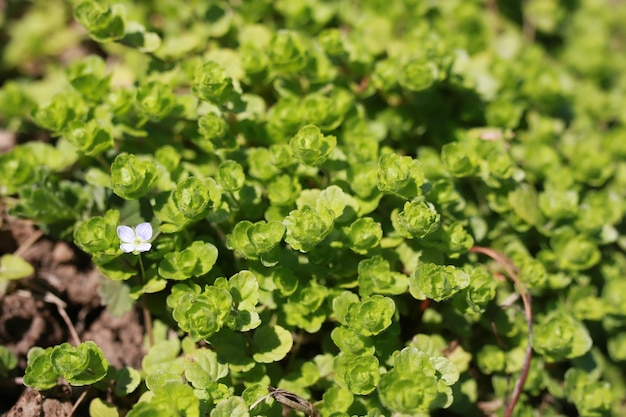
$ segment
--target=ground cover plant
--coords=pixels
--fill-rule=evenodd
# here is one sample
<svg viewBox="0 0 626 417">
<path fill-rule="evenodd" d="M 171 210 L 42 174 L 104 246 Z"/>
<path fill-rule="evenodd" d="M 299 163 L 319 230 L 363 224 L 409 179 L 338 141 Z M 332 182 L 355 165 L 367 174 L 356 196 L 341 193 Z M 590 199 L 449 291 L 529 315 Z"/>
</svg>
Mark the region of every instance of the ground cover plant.
<svg viewBox="0 0 626 417">
<path fill-rule="evenodd" d="M 26 356 L 0 330 L 0 377 L 4 386 L 23 383 L 38 398 L 53 397 L 62 385 L 73 412 L 94 416 L 279 416 L 289 413 L 313 416 L 617 416 L 626 414 L 626 244 L 624 218 L 626 187 L 626 106 L 625 3 L 610 0 L 444 1 L 317 0 L 151 1 L 3 1 L 0 117 L 5 135 L 13 139 L 0 156 L 0 189 L 5 227 L 17 218 L 29 220 L 47 240 L 68 243 L 100 272 L 100 302 L 113 317 L 138 311 L 143 326 L 136 332 L 142 352 L 139 364 L 126 362 L 75 324 L 91 314 L 68 311 L 63 291 L 41 290 L 38 272 L 19 253 L 5 252 L 0 259 L 0 294 L 6 314 L 11 294 L 42 299 L 56 306 L 67 340 L 30 347 Z M 10 415 L 27 415 L 15 406 Z M 73 274 L 73 286 L 85 285 Z"/>
</svg>

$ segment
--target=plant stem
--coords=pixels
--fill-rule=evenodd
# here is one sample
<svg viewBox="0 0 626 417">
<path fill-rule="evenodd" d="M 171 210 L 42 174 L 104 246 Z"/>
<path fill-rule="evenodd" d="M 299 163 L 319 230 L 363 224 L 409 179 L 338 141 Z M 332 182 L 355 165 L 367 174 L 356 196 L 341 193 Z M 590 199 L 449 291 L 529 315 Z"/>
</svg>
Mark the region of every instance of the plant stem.
<svg viewBox="0 0 626 417">
<path fill-rule="evenodd" d="M 475 246 L 469 250 L 472 252 L 485 254 L 493 259 L 503 267 L 515 285 L 517 290 L 523 301 L 525 317 L 527 323 L 528 339 L 523 366 L 519 377 L 515 384 L 513 392 L 510 398 L 506 403 L 505 417 L 511 417 L 521 394 L 529 372 L 532 355 L 532 334 L 533 318 L 530 294 L 526 290 L 517 275 L 517 269 L 510 260 L 498 252 L 489 248 Z"/>
<path fill-rule="evenodd" d="M 145 327 L 148 335 L 148 339 L 150 346 L 154 346 L 154 337 L 152 329 L 152 323 L 151 314 L 148 307 L 145 292 L 141 297 L 141 301 L 143 317 Z M 146 280 L 145 275 L 145 271 L 142 259 L 141 254 L 138 254 L 139 261 L 141 277 L 140 278 L 142 286 Z"/>
</svg>

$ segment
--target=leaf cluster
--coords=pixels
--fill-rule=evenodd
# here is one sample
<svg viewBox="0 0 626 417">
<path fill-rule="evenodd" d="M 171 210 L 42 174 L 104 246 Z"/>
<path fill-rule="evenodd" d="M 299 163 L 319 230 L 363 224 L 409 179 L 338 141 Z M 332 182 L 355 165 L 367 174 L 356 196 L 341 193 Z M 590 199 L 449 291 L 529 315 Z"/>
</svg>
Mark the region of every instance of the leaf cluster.
<svg viewBox="0 0 626 417">
<path fill-rule="evenodd" d="M 608 1 L 525 0 L 522 9 L 509 2 L 410 2 L 294 0 L 106 2 L 50 0 L 21 6 L 19 15 L 0 16 L 3 52 L 0 122 L 20 140 L 0 157 L 0 198 L 10 214 L 35 221 L 49 236 L 70 241 L 88 254 L 104 277 L 103 301 L 118 314 L 140 302 L 154 315 L 154 344 L 148 347 L 140 370 L 111 370 L 93 342 L 32 349 L 24 382 L 39 389 L 51 388 L 61 376 L 73 385 L 93 385 L 125 398 L 114 405 L 94 400 L 91 415 L 166 416 L 282 415 L 281 399 L 302 405 L 299 411 L 325 416 L 481 415 L 480 405 L 511 394 L 517 374 L 526 373 L 514 414 L 566 415 L 574 406 L 581 416 L 624 415 L 626 306 L 624 215 L 626 211 L 626 119 L 624 33 L 626 6 Z M 146 222 L 155 230 L 148 253 L 123 253 L 116 227 Z M 22 278 L 32 272 L 19 258 L 5 254 L 0 261 L 0 281 Z M 499 252 L 521 280 L 519 288 L 505 278 L 511 271 L 479 254 L 478 246 Z M 532 331 L 517 304 L 523 288 L 532 296 Z M 0 348 L 0 373 L 13 369 L 15 361 Z M 266 387 L 277 387 L 281 396 L 269 395 Z"/>
</svg>

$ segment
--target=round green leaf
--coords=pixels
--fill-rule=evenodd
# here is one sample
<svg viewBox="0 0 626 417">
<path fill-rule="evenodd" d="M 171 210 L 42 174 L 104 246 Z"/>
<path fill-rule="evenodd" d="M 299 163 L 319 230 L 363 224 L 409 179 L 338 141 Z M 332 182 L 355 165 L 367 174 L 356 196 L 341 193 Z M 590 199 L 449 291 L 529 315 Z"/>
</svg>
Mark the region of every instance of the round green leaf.
<svg viewBox="0 0 626 417">
<path fill-rule="evenodd" d="M 278 325 L 272 326 L 263 326 L 258 328 L 255 332 L 252 344 L 254 353 L 253 357 L 255 361 L 263 363 L 269 363 L 278 361 L 284 358 L 291 349 L 293 342 L 293 337 L 289 331 Z"/>
</svg>

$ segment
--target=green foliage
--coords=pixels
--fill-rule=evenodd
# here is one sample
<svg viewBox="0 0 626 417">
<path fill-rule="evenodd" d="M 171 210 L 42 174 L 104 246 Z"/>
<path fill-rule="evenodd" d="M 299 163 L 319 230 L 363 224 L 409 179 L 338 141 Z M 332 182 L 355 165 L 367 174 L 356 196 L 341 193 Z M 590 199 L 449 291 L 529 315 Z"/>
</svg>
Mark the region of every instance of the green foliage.
<svg viewBox="0 0 626 417">
<path fill-rule="evenodd" d="M 517 5 L 499 1 L 497 9 L 479 1 L 411 2 L 293 0 L 232 2 L 110 1 L 29 2 L 0 16 L 4 34 L 0 122 L 15 144 L 0 155 L 0 199 L 10 215 L 29 219 L 53 238 L 70 240 L 90 257 L 103 276 L 102 297 L 110 312 L 120 314 L 139 302 L 157 316 L 154 345 L 148 347 L 140 370 L 108 367 L 94 344 L 31 349 L 24 383 L 39 389 L 54 387 L 58 378 L 108 391 L 91 403 L 92 416 L 261 415 L 279 417 L 286 403 L 324 416 L 479 415 L 486 399 L 495 405 L 492 414 L 503 414 L 528 349 L 535 351 L 514 415 L 578 413 L 587 416 L 626 415 L 619 393 L 624 390 L 626 307 L 624 215 L 626 208 L 626 116 L 624 39 L 625 5 L 607 0 L 568 2 L 530 0 Z M 532 333 L 518 305 L 520 288 L 503 278 L 505 258 L 531 294 Z M 0 281 L 24 278 L 33 270 L 9 253 L 0 260 Z M 0 372 L 15 374 L 13 357 L 0 350 Z M 155 231 L 150 237 L 137 235 L 141 224 Z M 484 256 L 486 250 L 503 255 L 497 263 Z"/>
<path fill-rule="evenodd" d="M 24 378 L 24 385 L 41 390 L 55 386 L 59 377 L 65 378 L 68 383 L 75 386 L 91 385 L 107 376 L 108 363 L 104 357 L 100 349 L 93 341 L 87 341 L 74 348 L 67 343 L 46 349 L 32 348 L 28 355 L 29 363 Z"/>
<path fill-rule="evenodd" d="M 194 241 L 190 246 L 181 251 L 168 252 L 159 264 L 158 270 L 159 275 L 167 279 L 184 280 L 196 276 L 202 276 L 208 273 L 214 265 L 218 257 L 218 251 L 216 247 L 210 243 L 198 241 Z"/>
<path fill-rule="evenodd" d="M 329 209 L 319 213 L 314 209 L 309 206 L 305 206 L 300 210 L 292 210 L 284 220 L 284 224 L 286 229 L 285 241 L 294 249 L 303 252 L 309 252 L 323 240 L 331 232 L 334 221 L 333 214 Z"/>
<path fill-rule="evenodd" d="M 18 360 L 17 356 L 6 347 L 0 345 L 0 376 L 7 377 L 9 372 L 13 370 L 17 366 Z"/>
<path fill-rule="evenodd" d="M 406 202 L 402 211 L 395 210 L 392 214 L 392 219 L 394 227 L 400 234 L 407 238 L 421 239 L 440 228 L 440 216 L 432 204 L 421 201 L 415 201 L 413 202 Z"/>
<path fill-rule="evenodd" d="M 0 257 L 0 283 L 3 283 L 7 281 L 14 280 L 26 277 L 30 275 L 34 272 L 34 268 L 27 262 L 23 259 L 21 257 L 9 254 L 5 254 Z"/>
<path fill-rule="evenodd" d="M 124 153 L 117 156 L 111 165 L 111 187 L 114 192 L 121 197 L 128 200 L 136 199 L 146 194 L 152 187 L 157 176 L 157 168 L 155 164 L 151 159 L 145 158 L 141 158 L 133 154 L 126 154 Z"/>
<path fill-rule="evenodd" d="M 325 162 L 336 145 L 336 137 L 323 134 L 318 127 L 311 125 L 306 125 L 299 129 L 293 138 L 289 142 L 291 148 L 294 156 L 300 163 L 311 166 L 318 166 Z"/>
<path fill-rule="evenodd" d="M 452 266 L 443 266 L 430 263 L 420 263 L 409 279 L 409 290 L 412 296 L 418 299 L 430 298 L 436 301 L 441 301 L 451 297 L 459 291 L 467 287 L 470 282 L 470 278 L 467 273 Z"/>
<path fill-rule="evenodd" d="M 549 362 L 559 361 L 568 358 L 573 358 L 578 357 L 588 352 L 592 345 L 592 340 L 585 326 L 565 311 L 556 310 L 542 318 L 535 327 L 533 333 L 533 347 L 538 352 Z"/>
<path fill-rule="evenodd" d="M 394 153 L 383 153 L 378 161 L 377 186 L 381 191 L 393 194 L 406 199 L 411 199 L 422 194 L 421 186 L 424 184 L 424 174 L 420 165 L 419 161 L 407 156 L 402 157 Z"/>
<path fill-rule="evenodd" d="M 385 406 L 396 412 L 405 413 L 413 413 L 426 412 L 430 409 L 444 407 L 448 407 L 452 401 L 452 391 L 450 386 L 458 380 L 459 373 L 455 366 L 447 359 L 443 357 L 431 357 L 415 348 L 405 348 L 394 357 L 394 364 L 392 369 L 381 377 L 378 389 L 381 400 Z"/>
</svg>

